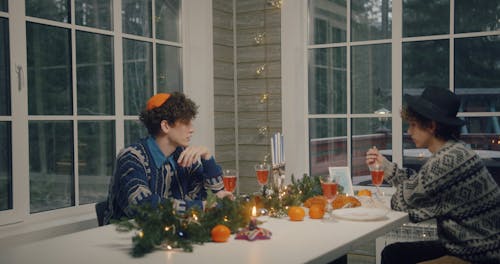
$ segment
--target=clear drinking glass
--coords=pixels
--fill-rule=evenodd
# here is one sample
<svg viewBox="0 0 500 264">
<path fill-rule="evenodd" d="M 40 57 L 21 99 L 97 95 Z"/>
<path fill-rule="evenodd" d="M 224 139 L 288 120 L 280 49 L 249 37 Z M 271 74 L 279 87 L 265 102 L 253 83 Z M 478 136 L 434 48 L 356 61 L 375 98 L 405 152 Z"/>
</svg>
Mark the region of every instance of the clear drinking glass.
<svg viewBox="0 0 500 264">
<path fill-rule="evenodd" d="M 376 162 L 369 166 L 369 167 L 372 179 L 372 182 L 375 187 L 376 187 L 377 191 L 377 195 L 379 198 L 382 197 L 382 194 L 379 188 L 383 181 L 384 175 L 384 168 L 383 164 Z"/>
<path fill-rule="evenodd" d="M 259 164 L 255 165 L 255 169 L 257 180 L 262 190 L 264 187 L 268 182 L 268 180 L 270 172 L 270 165 L 265 163 L 261 163 L 263 164 Z"/>
<path fill-rule="evenodd" d="M 327 200 L 327 208 L 326 208 L 328 215 L 328 217 L 324 218 L 324 221 L 330 221 L 334 220 L 332 214 L 333 206 L 332 208 L 332 203 L 336 196 L 338 191 L 338 186 L 336 178 L 334 175 L 322 175 L 324 176 L 320 176 L 320 180 L 323 194 Z"/>
<path fill-rule="evenodd" d="M 229 192 L 234 193 L 235 188 L 236 190 L 237 178 L 237 170 L 233 169 L 225 169 L 227 170 L 223 170 L 223 181 L 225 190 Z"/>
</svg>

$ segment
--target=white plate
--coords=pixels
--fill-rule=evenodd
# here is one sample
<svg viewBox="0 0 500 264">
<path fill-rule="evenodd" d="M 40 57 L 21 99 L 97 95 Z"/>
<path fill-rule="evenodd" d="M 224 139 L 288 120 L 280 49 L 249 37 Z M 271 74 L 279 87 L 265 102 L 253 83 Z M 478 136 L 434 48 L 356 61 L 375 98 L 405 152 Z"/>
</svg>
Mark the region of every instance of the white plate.
<svg viewBox="0 0 500 264">
<path fill-rule="evenodd" d="M 388 212 L 388 209 L 374 208 L 370 208 L 359 207 L 355 208 L 349 208 L 333 210 L 332 214 L 335 217 L 342 219 L 359 221 L 363 221 L 378 220 L 385 219 Z"/>
</svg>

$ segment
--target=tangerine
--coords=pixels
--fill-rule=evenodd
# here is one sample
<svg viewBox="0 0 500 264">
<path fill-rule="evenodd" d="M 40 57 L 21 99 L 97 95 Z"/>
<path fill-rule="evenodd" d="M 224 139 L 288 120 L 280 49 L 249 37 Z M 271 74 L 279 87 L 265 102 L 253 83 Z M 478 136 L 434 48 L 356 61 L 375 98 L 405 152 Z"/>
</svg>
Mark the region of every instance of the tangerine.
<svg viewBox="0 0 500 264">
<path fill-rule="evenodd" d="M 372 195 L 371 191 L 367 189 L 362 189 L 358 191 L 357 195 L 360 196 L 367 196 L 371 197 Z"/>
<path fill-rule="evenodd" d="M 318 204 L 312 204 L 309 209 L 309 217 L 312 219 L 319 219 L 323 218 L 323 217 L 325 213 L 324 207 L 322 204 L 316 203 Z"/>
<path fill-rule="evenodd" d="M 231 230 L 226 226 L 221 224 L 217 224 L 219 225 L 214 226 L 211 231 L 211 237 L 214 242 L 226 242 L 228 239 L 231 233 Z"/>
<path fill-rule="evenodd" d="M 305 215 L 305 212 L 303 208 L 299 206 L 291 206 L 288 210 L 288 215 L 291 221 L 302 221 Z"/>
</svg>

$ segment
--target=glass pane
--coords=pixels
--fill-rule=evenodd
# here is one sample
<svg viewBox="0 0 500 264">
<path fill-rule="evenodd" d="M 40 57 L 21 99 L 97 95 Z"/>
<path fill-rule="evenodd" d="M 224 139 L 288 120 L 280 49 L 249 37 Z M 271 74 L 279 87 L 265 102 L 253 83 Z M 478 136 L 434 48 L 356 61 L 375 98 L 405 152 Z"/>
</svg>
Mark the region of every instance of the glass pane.
<svg viewBox="0 0 500 264">
<path fill-rule="evenodd" d="M 180 0 L 155 0 L 155 9 L 156 17 L 155 15 L 156 34 L 156 38 L 170 41 L 175 42 L 180 42 L 180 20 L 179 16 L 180 12 Z"/>
<path fill-rule="evenodd" d="M 73 130 L 72 121 L 29 121 L 29 143 L 30 193 L 30 212 L 33 213 L 71 206 L 75 205 L 74 200 L 74 174 L 73 143 Z"/>
<path fill-rule="evenodd" d="M 402 80 L 403 84 L 403 89 L 410 88 L 424 88 L 432 85 L 440 87 L 449 87 L 449 40 L 437 40 L 403 43 L 403 48 L 402 52 L 403 58 Z"/>
<path fill-rule="evenodd" d="M 373 146 L 376 146 L 380 151 L 384 155 L 390 160 L 392 160 L 392 134 L 391 119 L 388 117 L 380 117 L 378 118 L 362 118 L 352 119 L 352 179 L 354 184 L 371 185 L 371 179 L 369 170 L 365 162 L 367 150 Z"/>
<path fill-rule="evenodd" d="M 32 23 L 27 23 L 27 44 L 28 78 L 28 110 L 30 115 L 72 115 L 72 110 L 71 52 L 70 43 L 70 30 L 61 28 Z"/>
<path fill-rule="evenodd" d="M 124 130 L 125 138 L 125 146 L 136 142 L 140 139 L 148 136 L 148 134 L 147 130 L 139 120 L 126 120 L 124 124 L 125 126 L 125 132 Z"/>
<path fill-rule="evenodd" d="M 182 82 L 181 57 L 181 48 L 176 47 L 157 44 L 157 55 L 156 59 L 157 67 L 157 88 L 158 92 L 163 92 L 182 91 L 183 86 Z"/>
<path fill-rule="evenodd" d="M 79 204 L 93 203 L 102 200 L 106 199 L 108 192 L 108 186 L 112 172 L 115 154 L 115 125 L 114 121 L 79 121 L 78 127 L 79 183 Z"/>
<path fill-rule="evenodd" d="M 313 49 L 309 51 L 309 85 L 309 114 L 343 114 L 347 113 L 347 87 L 346 64 L 347 60 L 345 47 L 333 48 Z"/>
<path fill-rule="evenodd" d="M 455 0 L 455 33 L 490 31 L 500 30 L 500 1 L 484 0 Z"/>
<path fill-rule="evenodd" d="M 123 55 L 124 63 L 123 67 L 124 89 L 124 111 L 126 115 L 137 115 L 144 109 L 147 99 L 153 95 L 153 77 L 152 48 L 152 44 L 144 42 L 125 39 L 123 41 Z"/>
<path fill-rule="evenodd" d="M 77 63 L 77 98 L 78 114 L 83 115 L 110 115 L 114 114 L 115 107 L 114 103 L 114 83 L 113 46 L 113 41 L 112 37 L 103 35 L 77 31 L 76 61 Z"/>
<path fill-rule="evenodd" d="M 2 146 L 2 151 L 0 151 L 0 211 L 11 209 L 13 208 L 12 195 L 12 159 L 11 152 L 12 154 L 11 133 L 11 122 L 0 122 L 0 146 Z"/>
<path fill-rule="evenodd" d="M 377 45 L 357 46 L 352 48 L 352 67 L 351 71 L 352 95 L 351 99 L 352 103 L 352 113 L 373 113 L 377 111 L 384 111 L 391 110 L 391 103 L 392 99 L 391 88 L 391 44 L 381 44 Z"/>
<path fill-rule="evenodd" d="M 450 7 L 449 0 L 435 0 L 431 1 L 413 0 L 403 0 L 403 37 L 425 36 L 430 35 L 447 34 L 449 33 Z"/>
<path fill-rule="evenodd" d="M 75 16 L 76 24 L 79 25 L 98 28 L 108 30 L 112 29 L 112 5 L 111 0 L 101 0 L 97 1 L 93 0 L 75 0 Z"/>
<path fill-rule="evenodd" d="M 26 15 L 29 16 L 47 19 L 62 22 L 70 23 L 70 0 L 46 0 L 42 1 L 38 0 L 26 0 Z"/>
<path fill-rule="evenodd" d="M 309 43 L 314 44 L 337 43 L 346 41 L 347 19 L 347 9 L 345 0 L 309 0 L 309 18 L 310 22 L 309 37 Z"/>
<path fill-rule="evenodd" d="M 11 106 L 10 102 L 11 98 L 10 92 L 11 88 L 10 83 L 10 59 L 9 36 L 9 29 L 8 20 L 4 18 L 0 18 L 0 115 L 11 115 Z"/>
<path fill-rule="evenodd" d="M 391 38 L 392 10 L 392 0 L 364 0 L 362 1 L 351 1 L 351 37 L 352 41 L 374 40 L 379 39 L 386 39 Z"/>
<path fill-rule="evenodd" d="M 455 78 L 455 92 L 461 96 L 462 103 L 460 112 L 500 112 L 500 44 L 499 46 L 500 35 L 494 36 L 471 38 L 455 39 L 455 52 L 454 54 L 455 70 L 454 74 Z M 491 38 L 495 36 L 498 40 Z"/>
<path fill-rule="evenodd" d="M 0 11 L 8 12 L 8 0 L 0 0 Z"/>
<path fill-rule="evenodd" d="M 464 119 L 466 123 L 462 130 L 461 140 L 462 140 L 471 146 L 470 147 L 476 151 L 489 171 L 491 175 L 497 178 L 500 176 L 500 114 L 499 116 L 483 117 L 468 117 Z"/>
<path fill-rule="evenodd" d="M 141 36 L 152 37 L 151 33 L 152 23 L 151 19 L 152 17 L 152 5 L 151 0 L 144 1 L 130 0 L 122 0 L 122 21 L 123 33 L 133 34 Z"/>
<path fill-rule="evenodd" d="M 328 167 L 335 166 L 347 166 L 347 119 L 309 119 L 310 155 L 310 165 L 311 175 L 319 175 L 328 173 Z"/>
</svg>

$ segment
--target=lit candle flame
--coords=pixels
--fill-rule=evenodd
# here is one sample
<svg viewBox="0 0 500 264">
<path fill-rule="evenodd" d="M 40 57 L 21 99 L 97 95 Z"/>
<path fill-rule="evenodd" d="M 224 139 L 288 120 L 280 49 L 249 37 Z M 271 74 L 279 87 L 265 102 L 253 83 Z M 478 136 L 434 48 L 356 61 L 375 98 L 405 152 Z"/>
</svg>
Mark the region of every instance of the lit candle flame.
<svg viewBox="0 0 500 264">
<path fill-rule="evenodd" d="M 255 217 L 256 215 L 256 206 L 253 206 L 252 211 L 252 216 Z"/>
</svg>

